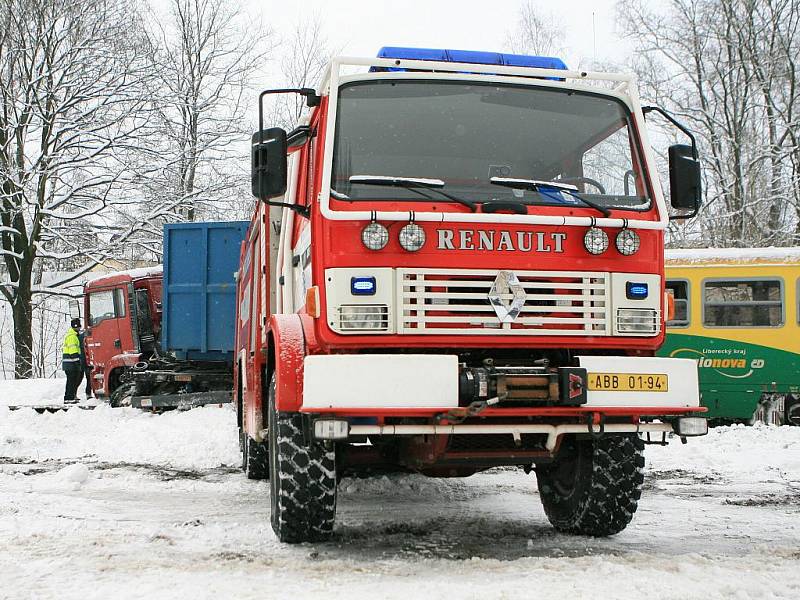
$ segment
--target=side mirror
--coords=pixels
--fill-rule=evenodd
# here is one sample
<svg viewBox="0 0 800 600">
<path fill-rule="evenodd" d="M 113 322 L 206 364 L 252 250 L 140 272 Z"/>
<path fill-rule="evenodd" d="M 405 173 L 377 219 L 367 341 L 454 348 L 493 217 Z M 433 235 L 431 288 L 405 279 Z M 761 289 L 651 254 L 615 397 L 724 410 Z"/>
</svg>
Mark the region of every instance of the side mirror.
<svg viewBox="0 0 800 600">
<path fill-rule="evenodd" d="M 260 200 L 265 201 L 285 194 L 287 185 L 287 136 L 286 131 L 280 128 L 270 128 L 265 130 L 254 133 L 252 137 L 251 156 L 251 174 L 252 194 Z"/>
<path fill-rule="evenodd" d="M 677 144 L 669 147 L 668 151 L 669 159 L 669 169 L 671 200 L 672 207 L 677 209 L 692 210 L 692 215 L 682 215 L 677 218 L 685 218 L 695 215 L 701 203 L 701 176 L 700 163 L 694 157 L 692 146 Z"/>
</svg>

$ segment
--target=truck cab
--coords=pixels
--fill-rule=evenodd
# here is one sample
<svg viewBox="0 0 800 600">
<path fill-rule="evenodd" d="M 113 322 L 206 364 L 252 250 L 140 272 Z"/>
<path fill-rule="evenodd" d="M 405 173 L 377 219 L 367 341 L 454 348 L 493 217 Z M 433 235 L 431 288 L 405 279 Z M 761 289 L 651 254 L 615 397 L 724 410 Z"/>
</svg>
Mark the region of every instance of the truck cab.
<svg viewBox="0 0 800 600">
<path fill-rule="evenodd" d="M 108 398 L 121 385 L 121 376 L 125 371 L 139 362 L 143 353 L 151 353 L 160 338 L 161 318 L 162 271 L 159 267 L 118 272 L 93 279 L 85 284 L 83 297 L 86 333 L 84 344 L 90 371 L 90 381 L 95 395 Z"/>
<path fill-rule="evenodd" d="M 540 495 L 552 524 L 562 531 L 593 535 L 615 534 L 630 522 L 640 493 L 643 439 L 701 435 L 707 430 L 699 402 L 695 361 L 654 357 L 665 336 L 664 231 L 670 219 L 632 75 L 571 71 L 556 58 L 433 49 L 383 48 L 377 58 L 335 58 L 317 90 L 300 89 L 312 111 L 292 133 L 261 124 L 252 142 L 252 191 L 259 200 L 241 255 L 238 291 L 236 398 L 246 471 L 271 477 L 272 525 L 281 541 L 294 542 L 326 537 L 333 529 L 337 477 L 353 471 L 408 470 L 435 476 L 463 476 L 502 464 L 536 471 Z M 700 199 L 699 166 L 693 144 L 670 148 L 671 202 L 683 217 L 691 216 Z M 599 492 L 598 473 L 619 481 L 612 491 Z"/>
</svg>

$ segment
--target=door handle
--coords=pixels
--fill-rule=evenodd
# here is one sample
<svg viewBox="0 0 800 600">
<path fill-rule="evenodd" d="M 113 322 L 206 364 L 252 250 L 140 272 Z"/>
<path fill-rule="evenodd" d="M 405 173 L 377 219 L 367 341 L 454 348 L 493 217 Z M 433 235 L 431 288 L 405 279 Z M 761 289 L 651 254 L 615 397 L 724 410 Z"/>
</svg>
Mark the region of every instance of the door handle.
<svg viewBox="0 0 800 600">
<path fill-rule="evenodd" d="M 121 348 L 121 341 L 120 339 L 116 339 L 114 342 L 114 347 L 117 348 Z"/>
</svg>

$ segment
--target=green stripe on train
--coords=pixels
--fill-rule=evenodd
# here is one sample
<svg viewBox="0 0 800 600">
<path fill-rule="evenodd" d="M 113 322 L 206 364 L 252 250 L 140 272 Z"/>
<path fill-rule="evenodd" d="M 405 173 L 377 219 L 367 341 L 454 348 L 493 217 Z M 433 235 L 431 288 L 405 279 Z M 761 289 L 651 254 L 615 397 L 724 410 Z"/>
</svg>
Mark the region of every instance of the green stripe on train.
<svg viewBox="0 0 800 600">
<path fill-rule="evenodd" d="M 709 409 L 707 416 L 711 418 L 746 420 L 752 417 L 762 392 L 776 392 L 783 393 L 800 391 L 800 355 L 770 347 L 711 337 L 669 333 L 664 344 L 658 353 L 659 356 L 697 359 L 702 405 Z"/>
</svg>

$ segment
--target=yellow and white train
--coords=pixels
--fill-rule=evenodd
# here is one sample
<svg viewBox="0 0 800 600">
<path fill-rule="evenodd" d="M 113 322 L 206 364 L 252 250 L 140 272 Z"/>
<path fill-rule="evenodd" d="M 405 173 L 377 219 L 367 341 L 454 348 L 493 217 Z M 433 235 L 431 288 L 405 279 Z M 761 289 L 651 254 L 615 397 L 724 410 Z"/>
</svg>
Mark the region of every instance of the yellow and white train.
<svg viewBox="0 0 800 600">
<path fill-rule="evenodd" d="M 674 297 L 674 316 L 667 323 L 667 339 L 659 355 L 697 359 L 699 368 L 702 402 L 708 409 L 708 418 L 720 421 L 750 421 L 763 418 L 772 422 L 800 424 L 800 248 L 762 248 L 758 249 L 726 249 L 670 250 L 666 252 L 666 292 Z"/>
</svg>

